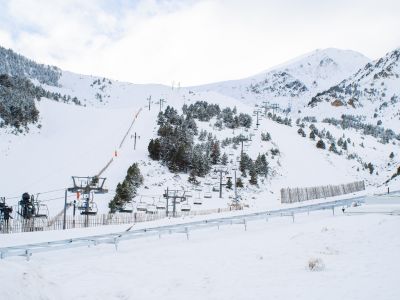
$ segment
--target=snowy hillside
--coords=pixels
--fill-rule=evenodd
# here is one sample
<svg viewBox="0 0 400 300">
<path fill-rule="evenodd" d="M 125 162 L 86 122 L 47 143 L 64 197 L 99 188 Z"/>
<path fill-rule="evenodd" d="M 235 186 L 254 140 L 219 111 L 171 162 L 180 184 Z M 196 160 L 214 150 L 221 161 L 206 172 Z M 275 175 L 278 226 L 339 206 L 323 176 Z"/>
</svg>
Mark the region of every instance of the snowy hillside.
<svg viewBox="0 0 400 300">
<path fill-rule="evenodd" d="M 369 62 L 369 59 L 359 53 L 354 51 L 329 48 L 330 49 L 317 50 L 305 55 L 251 77 L 244 79 L 218 83 L 199 87 L 202 90 L 211 90 L 248 102 L 257 102 L 266 101 L 279 103 L 281 107 L 285 108 L 289 105 L 300 107 L 307 103 L 315 94 L 328 88 L 338 83 L 352 74 Z"/>
<path fill-rule="evenodd" d="M 355 114 L 364 115 L 369 122 L 399 131 L 400 109 L 400 93 L 399 89 L 400 83 L 400 49 L 396 49 L 377 60 L 367 64 L 352 76 L 322 92 L 313 97 L 309 104 L 312 107 L 319 106 L 318 110 L 325 109 L 320 107 L 330 105 L 334 111 L 344 112 L 349 111 L 348 108 Z"/>
</svg>

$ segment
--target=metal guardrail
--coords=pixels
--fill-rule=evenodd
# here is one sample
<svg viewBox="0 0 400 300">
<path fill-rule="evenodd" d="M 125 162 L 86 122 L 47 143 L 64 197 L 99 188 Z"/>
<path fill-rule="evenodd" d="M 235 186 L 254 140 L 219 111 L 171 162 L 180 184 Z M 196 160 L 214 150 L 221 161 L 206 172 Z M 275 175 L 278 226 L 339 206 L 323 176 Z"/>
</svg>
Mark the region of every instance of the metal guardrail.
<svg viewBox="0 0 400 300">
<path fill-rule="evenodd" d="M 295 214 L 321 210 L 332 209 L 334 214 L 334 208 L 340 206 L 350 206 L 353 202 L 357 202 L 361 203 L 365 201 L 365 196 L 352 198 L 296 207 L 246 214 L 232 216 L 191 222 L 178 224 L 155 227 L 126 231 L 115 233 L 98 235 L 54 241 L 6 247 L 0 248 L 0 259 L 12 256 L 24 256 L 28 261 L 34 253 L 39 253 L 64 249 L 104 244 L 114 244 L 117 251 L 119 242 L 129 240 L 153 236 L 157 236 L 161 237 L 163 234 L 182 233 L 186 234 L 189 240 L 189 231 L 213 227 L 219 227 L 223 225 L 227 225 L 240 224 L 244 225 L 245 230 L 247 230 L 247 222 L 257 220 L 283 216 L 290 216 L 294 218 Z"/>
</svg>

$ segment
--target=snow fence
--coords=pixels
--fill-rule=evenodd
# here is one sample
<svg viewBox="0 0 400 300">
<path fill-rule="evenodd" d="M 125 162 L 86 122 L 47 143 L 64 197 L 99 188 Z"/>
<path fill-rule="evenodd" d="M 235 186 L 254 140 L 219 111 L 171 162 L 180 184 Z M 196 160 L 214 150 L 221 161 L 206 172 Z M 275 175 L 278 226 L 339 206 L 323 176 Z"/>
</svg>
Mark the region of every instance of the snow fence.
<svg viewBox="0 0 400 300">
<path fill-rule="evenodd" d="M 350 183 L 338 185 L 331 185 L 311 187 L 301 188 L 281 188 L 281 203 L 292 203 L 299 202 L 316 199 L 325 198 L 347 194 L 365 190 L 365 185 L 364 181 L 359 181 Z"/>
</svg>

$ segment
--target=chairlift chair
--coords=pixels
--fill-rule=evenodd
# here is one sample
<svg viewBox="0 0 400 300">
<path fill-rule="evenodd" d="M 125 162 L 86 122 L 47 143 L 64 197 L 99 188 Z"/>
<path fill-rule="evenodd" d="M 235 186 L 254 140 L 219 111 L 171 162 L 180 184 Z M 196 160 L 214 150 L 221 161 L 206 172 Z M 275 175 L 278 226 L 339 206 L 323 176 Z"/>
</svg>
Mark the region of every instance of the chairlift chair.
<svg viewBox="0 0 400 300">
<path fill-rule="evenodd" d="M 140 200 L 137 204 L 136 210 L 139 212 L 146 212 L 147 210 L 147 204 L 146 202 L 142 202 L 142 196 Z"/>
<path fill-rule="evenodd" d="M 191 208 L 188 202 L 186 202 L 182 204 L 181 207 L 181 211 L 184 212 L 188 212 L 192 209 Z"/>
<path fill-rule="evenodd" d="M 220 191 L 220 187 L 218 185 L 214 185 L 216 186 L 213 186 L 212 191 L 215 192 L 219 192 Z"/>
<path fill-rule="evenodd" d="M 193 202 L 194 205 L 200 205 L 204 202 L 203 201 L 200 196 L 200 192 L 198 195 L 199 196 L 195 198 Z"/>
<path fill-rule="evenodd" d="M 190 191 L 186 191 L 184 195 L 184 196 L 188 198 L 189 197 L 193 197 L 192 192 Z"/>
<path fill-rule="evenodd" d="M 204 198 L 212 198 L 212 196 L 211 192 L 205 192 L 204 194 Z"/>
<path fill-rule="evenodd" d="M 157 207 L 155 203 L 155 199 L 153 197 L 153 203 L 147 205 L 147 209 L 146 213 L 149 214 L 156 214 L 157 212 Z"/>
<path fill-rule="evenodd" d="M 165 210 L 166 208 L 166 202 L 161 200 L 159 200 L 156 205 L 156 208 L 159 210 Z"/>
<path fill-rule="evenodd" d="M 157 212 L 157 206 L 154 204 L 149 204 L 148 206 L 147 204 L 147 209 L 146 213 L 149 214 L 156 214 Z"/>
<path fill-rule="evenodd" d="M 131 201 L 124 203 L 124 204 L 118 211 L 121 213 L 132 213 L 133 211 L 133 204 L 132 199 Z"/>
<path fill-rule="evenodd" d="M 85 206 L 85 209 L 81 211 L 80 215 L 96 215 L 98 211 L 97 205 L 94 201 L 90 201 L 89 203 L 88 201 L 88 207 Z"/>
<path fill-rule="evenodd" d="M 42 203 L 39 202 L 41 201 L 35 201 L 34 203 L 35 209 L 35 213 L 34 217 L 37 218 L 48 218 L 49 214 L 49 210 L 47 205 Z"/>
</svg>

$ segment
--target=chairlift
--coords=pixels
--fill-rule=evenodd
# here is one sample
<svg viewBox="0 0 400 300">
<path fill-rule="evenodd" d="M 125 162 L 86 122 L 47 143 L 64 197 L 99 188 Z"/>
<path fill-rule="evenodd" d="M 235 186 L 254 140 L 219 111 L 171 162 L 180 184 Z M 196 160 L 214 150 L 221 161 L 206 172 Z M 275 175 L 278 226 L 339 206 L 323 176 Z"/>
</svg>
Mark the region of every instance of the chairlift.
<svg viewBox="0 0 400 300">
<path fill-rule="evenodd" d="M 192 192 L 190 191 L 185 191 L 184 196 L 188 198 L 191 197 L 193 197 Z"/>
<path fill-rule="evenodd" d="M 96 215 L 98 211 L 97 204 L 93 201 L 87 201 L 89 202 L 85 202 L 85 209 L 81 211 L 80 215 Z M 88 204 L 87 208 L 86 205 L 86 204 Z"/>
<path fill-rule="evenodd" d="M 18 203 L 18 208 L 17 212 L 21 217 L 25 219 L 38 218 L 48 218 L 49 213 L 48 208 L 46 204 L 43 204 L 38 201 L 38 196 L 37 194 L 36 198 L 32 195 L 27 194 L 29 193 L 24 193 L 21 199 Z"/>
<path fill-rule="evenodd" d="M 181 205 L 181 211 L 184 212 L 188 212 L 192 209 L 191 208 L 188 202 L 187 201 Z"/>
<path fill-rule="evenodd" d="M 214 185 L 212 189 L 213 192 L 219 192 L 220 191 L 220 187 L 218 185 Z"/>
<path fill-rule="evenodd" d="M 34 203 L 35 209 L 36 207 L 35 218 L 48 218 L 49 214 L 49 210 L 47 205 L 42 203 L 39 201 L 35 201 Z"/>
<path fill-rule="evenodd" d="M 212 198 L 212 196 L 211 192 L 205 192 L 204 194 L 204 198 Z"/>
<path fill-rule="evenodd" d="M 152 204 L 148 204 L 147 206 L 147 210 L 146 213 L 149 214 L 156 214 L 157 212 L 157 207 L 155 203 L 155 199 L 153 197 L 153 202 Z"/>
<path fill-rule="evenodd" d="M 166 202 L 159 199 L 159 200 L 156 205 L 156 208 L 159 210 L 165 210 L 166 208 Z"/>
<path fill-rule="evenodd" d="M 147 209 L 146 213 L 149 214 L 156 214 L 157 212 L 157 206 L 154 204 L 149 204 L 148 206 L 147 204 Z"/>
<path fill-rule="evenodd" d="M 200 191 L 201 192 L 203 190 L 201 186 L 197 186 L 196 188 L 195 186 L 195 191 Z"/>
<path fill-rule="evenodd" d="M 142 197 L 141 197 L 139 202 L 137 204 L 136 210 L 139 212 L 146 212 L 147 210 L 147 204 L 146 202 L 142 202 Z"/>
<path fill-rule="evenodd" d="M 131 201 L 133 200 L 129 201 L 125 203 L 124 204 L 118 211 L 121 213 L 132 213 L 133 211 L 133 201 Z"/>
<path fill-rule="evenodd" d="M 194 199 L 193 204 L 196 205 L 200 205 L 204 202 L 203 201 L 200 196 L 200 192 L 197 197 Z"/>
<path fill-rule="evenodd" d="M 217 175 L 212 175 L 212 177 L 211 178 L 215 180 L 219 178 L 218 177 Z"/>
</svg>

